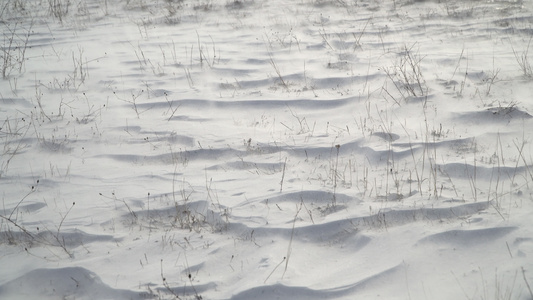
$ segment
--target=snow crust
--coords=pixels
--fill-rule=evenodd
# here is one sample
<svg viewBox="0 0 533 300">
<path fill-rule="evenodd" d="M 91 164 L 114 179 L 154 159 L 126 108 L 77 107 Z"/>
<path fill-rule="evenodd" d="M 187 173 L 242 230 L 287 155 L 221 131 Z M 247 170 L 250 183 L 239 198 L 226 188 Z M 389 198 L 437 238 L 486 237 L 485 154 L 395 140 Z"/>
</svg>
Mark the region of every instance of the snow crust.
<svg viewBox="0 0 533 300">
<path fill-rule="evenodd" d="M 233 0 L 24 1 L 10 0 L 1 3 L 0 148 L 0 299 L 532 299 L 533 271 L 533 147 L 533 71 L 533 5 L 531 1 L 485 1 L 335 0 L 267 1 Z"/>
</svg>

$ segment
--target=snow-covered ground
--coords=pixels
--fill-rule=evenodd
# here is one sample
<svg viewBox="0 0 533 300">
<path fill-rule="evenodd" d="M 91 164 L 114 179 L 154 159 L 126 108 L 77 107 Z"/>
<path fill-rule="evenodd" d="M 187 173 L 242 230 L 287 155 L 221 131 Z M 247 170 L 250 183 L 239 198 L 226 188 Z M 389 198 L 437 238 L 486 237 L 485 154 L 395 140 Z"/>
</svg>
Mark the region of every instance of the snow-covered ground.
<svg viewBox="0 0 533 300">
<path fill-rule="evenodd" d="M 488 1 L 332 0 L 267 1 L 235 0 L 138 0 L 116 1 L 98 0 L 0 1 L 1 52 L 0 113 L 0 299 L 532 299 L 533 271 L 533 39 L 533 5 L 531 0 Z"/>
</svg>

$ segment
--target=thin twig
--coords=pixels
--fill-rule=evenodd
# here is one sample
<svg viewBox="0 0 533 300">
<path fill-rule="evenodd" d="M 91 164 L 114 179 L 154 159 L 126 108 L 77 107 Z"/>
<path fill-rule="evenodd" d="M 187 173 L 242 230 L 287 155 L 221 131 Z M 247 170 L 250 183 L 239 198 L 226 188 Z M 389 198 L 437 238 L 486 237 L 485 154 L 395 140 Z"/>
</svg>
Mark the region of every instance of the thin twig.
<svg viewBox="0 0 533 300">
<path fill-rule="evenodd" d="M 533 300 L 533 293 L 531 288 L 527 280 L 525 275 L 525 271 L 523 267 L 521 267 L 523 278 L 525 282 L 528 289 L 530 295 Z"/>
<path fill-rule="evenodd" d="M 287 270 L 290 257 L 292 250 L 292 244 L 294 233 L 296 220 L 297 220 L 298 215 L 302 208 L 303 204 L 303 198 L 299 206 L 297 206 L 297 211 L 294 217 L 291 233 L 291 235 L 287 251 L 285 267 L 284 271 L 282 275 L 282 280 Z"/>
</svg>

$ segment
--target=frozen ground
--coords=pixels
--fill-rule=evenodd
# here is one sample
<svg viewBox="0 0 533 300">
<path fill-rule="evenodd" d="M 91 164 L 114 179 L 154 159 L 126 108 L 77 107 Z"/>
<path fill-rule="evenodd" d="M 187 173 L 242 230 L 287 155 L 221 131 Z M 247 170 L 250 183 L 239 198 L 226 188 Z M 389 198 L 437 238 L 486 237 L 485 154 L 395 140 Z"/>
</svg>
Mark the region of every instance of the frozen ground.
<svg viewBox="0 0 533 300">
<path fill-rule="evenodd" d="M 531 1 L 422 1 L 338 0 L 264 1 L 62 0 L 36 1 L 2 0 L 0 10 L 1 44 L 0 123 L 0 299 L 518 299 L 532 299 L 533 271 L 533 126 L 533 5 Z"/>
</svg>

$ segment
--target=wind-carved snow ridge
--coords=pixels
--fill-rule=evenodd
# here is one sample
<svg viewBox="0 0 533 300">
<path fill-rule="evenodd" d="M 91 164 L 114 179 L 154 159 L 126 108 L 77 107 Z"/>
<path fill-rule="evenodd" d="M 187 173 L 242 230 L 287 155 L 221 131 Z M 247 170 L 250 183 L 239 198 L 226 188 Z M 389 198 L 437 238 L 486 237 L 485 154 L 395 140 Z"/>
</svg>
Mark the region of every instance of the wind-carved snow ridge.
<svg viewBox="0 0 533 300">
<path fill-rule="evenodd" d="M 348 0 L 258 1 L 247 0 L 175 1 L 149 0 L 28 1 L 8 1 L 1 4 L 0 76 L 0 299 L 507 299 L 531 299 L 533 282 L 532 195 L 533 178 L 532 129 L 533 62 L 532 37 L 533 8 L 530 1 L 476 1 Z"/>
<path fill-rule="evenodd" d="M 36 269 L 21 276 L 0 286 L 0 296 L 5 299 L 33 299 L 37 298 L 42 299 L 96 299 L 144 299 L 148 296 L 130 291 L 114 289 L 103 283 L 96 274 L 81 267 L 66 267 L 68 268 L 48 269 Z M 34 288 L 22 289 L 20 287 L 33 286 Z"/>
</svg>

